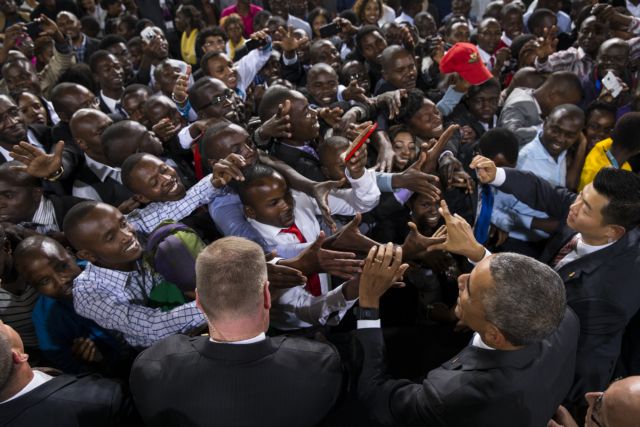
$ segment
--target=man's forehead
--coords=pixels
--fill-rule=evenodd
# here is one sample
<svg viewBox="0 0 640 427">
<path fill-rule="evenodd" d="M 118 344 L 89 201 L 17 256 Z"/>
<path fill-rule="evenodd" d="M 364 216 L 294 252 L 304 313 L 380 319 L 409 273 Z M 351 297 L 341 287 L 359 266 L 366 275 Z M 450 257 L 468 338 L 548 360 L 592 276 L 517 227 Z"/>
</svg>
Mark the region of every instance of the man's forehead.
<svg viewBox="0 0 640 427">
<path fill-rule="evenodd" d="M 16 105 L 13 101 L 8 98 L 4 96 L 0 96 L 0 114 L 1 114 L 14 107 L 16 107 Z"/>
</svg>

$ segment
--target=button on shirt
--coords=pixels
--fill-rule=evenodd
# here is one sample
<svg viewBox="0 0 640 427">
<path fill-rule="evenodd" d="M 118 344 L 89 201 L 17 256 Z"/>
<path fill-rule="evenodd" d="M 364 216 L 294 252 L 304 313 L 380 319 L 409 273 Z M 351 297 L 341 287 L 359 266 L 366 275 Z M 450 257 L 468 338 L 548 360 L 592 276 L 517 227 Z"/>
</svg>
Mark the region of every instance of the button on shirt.
<svg viewBox="0 0 640 427">
<path fill-rule="evenodd" d="M 75 311 L 80 315 L 93 320 L 104 328 L 119 331 L 130 345 L 137 347 L 146 347 L 163 338 L 178 333 L 184 333 L 205 323 L 205 318 L 193 301 L 168 311 L 147 307 L 145 305 L 151 290 L 162 279 L 141 264 L 133 271 L 122 271 L 103 268 L 88 262 L 87 268 L 74 280 L 73 294 Z M 137 232 L 149 233 L 165 219 L 181 220 L 198 207 L 225 193 L 226 189 L 215 189 L 211 183 L 211 175 L 204 178 L 189 190 L 184 198 L 178 201 L 152 203 L 143 209 L 136 210 L 125 217 Z"/>
</svg>

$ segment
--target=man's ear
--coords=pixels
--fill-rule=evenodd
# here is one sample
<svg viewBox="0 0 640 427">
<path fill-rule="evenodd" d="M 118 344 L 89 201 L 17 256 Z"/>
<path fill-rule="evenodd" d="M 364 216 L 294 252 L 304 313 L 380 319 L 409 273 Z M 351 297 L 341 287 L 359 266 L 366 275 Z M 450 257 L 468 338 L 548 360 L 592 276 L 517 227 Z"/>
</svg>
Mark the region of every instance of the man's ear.
<svg viewBox="0 0 640 427">
<path fill-rule="evenodd" d="M 97 258 L 93 252 L 85 249 L 83 249 L 78 251 L 77 252 L 76 254 L 79 259 L 83 259 L 88 261 L 92 263 L 96 262 Z"/>
<path fill-rule="evenodd" d="M 589 392 L 585 394 L 585 398 L 589 405 L 590 406 L 592 406 L 597 399 L 604 393 L 602 392 Z"/>
<path fill-rule="evenodd" d="M 499 329 L 493 324 L 489 323 L 482 338 L 485 344 L 493 348 L 503 348 L 506 346 L 511 345 Z"/>
<path fill-rule="evenodd" d="M 33 187 L 31 194 L 33 201 L 37 204 L 39 204 L 43 193 L 43 188 L 41 187 L 35 187 L 34 189 Z"/>
<path fill-rule="evenodd" d="M 247 218 L 255 219 L 256 218 L 256 214 L 254 209 L 252 207 L 244 205 L 243 208 L 244 213 Z"/>
<path fill-rule="evenodd" d="M 606 234 L 609 240 L 611 241 L 615 241 L 621 238 L 626 233 L 626 229 L 619 225 L 611 224 L 606 227 L 606 230 L 607 228 Z"/>
<path fill-rule="evenodd" d="M 14 364 L 18 364 L 25 363 L 27 362 L 29 357 L 28 354 L 14 350 L 12 350 L 12 360 Z"/>
<path fill-rule="evenodd" d="M 77 138 L 76 137 L 75 142 L 79 147 L 80 147 L 83 152 L 86 152 L 88 147 L 86 143 L 83 139 Z"/>
<path fill-rule="evenodd" d="M 385 71 L 383 67 L 382 72 L 382 76 L 385 81 L 388 81 L 388 75 L 386 71 L 386 69 Z"/>
<path fill-rule="evenodd" d="M 263 287 L 263 294 L 264 300 L 263 307 L 268 311 L 271 307 L 271 297 L 269 289 L 269 282 L 270 281 L 266 280 Z"/>
<path fill-rule="evenodd" d="M 134 194 L 132 198 L 137 202 L 145 205 L 151 202 L 150 200 L 142 195 L 138 194 Z"/>
</svg>

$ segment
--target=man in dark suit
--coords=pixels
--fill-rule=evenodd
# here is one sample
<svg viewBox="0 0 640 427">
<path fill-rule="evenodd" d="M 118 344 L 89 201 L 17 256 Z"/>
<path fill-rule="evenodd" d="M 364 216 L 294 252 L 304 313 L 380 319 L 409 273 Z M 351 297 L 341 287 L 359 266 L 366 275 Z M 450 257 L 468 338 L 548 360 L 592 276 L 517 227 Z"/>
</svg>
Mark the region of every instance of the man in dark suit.
<svg viewBox="0 0 640 427">
<path fill-rule="evenodd" d="M 68 375 L 52 376 L 39 370 L 33 370 L 28 363 L 29 355 L 24 352 L 24 347 L 21 339 L 14 329 L 0 321 L 0 414 L 0 425 L 4 427 L 19 427 L 39 425 L 56 426 L 84 425 L 99 426 L 139 426 L 139 420 L 129 398 L 125 396 L 119 383 L 93 375 L 82 375 L 76 376 Z"/>
<path fill-rule="evenodd" d="M 56 18 L 56 22 L 61 32 L 71 40 L 71 45 L 76 57 L 76 61 L 79 63 L 81 62 L 88 63 L 92 53 L 98 50 L 99 42 L 98 40 L 88 36 L 82 32 L 82 26 L 80 21 L 74 13 L 66 11 L 62 11 L 57 14 Z"/>
<path fill-rule="evenodd" d="M 22 141 L 25 141 L 32 145 L 38 145 L 48 152 L 51 147 L 51 136 L 48 128 L 42 125 L 26 126 L 19 114 L 17 106 L 12 99 L 5 95 L 0 95 L 0 164 L 12 160 L 11 151 L 14 147 Z"/>
<path fill-rule="evenodd" d="M 189 337 L 177 335 L 160 342 L 141 353 L 133 365 L 130 382 L 136 405 L 147 424 L 157 426 L 209 426 L 212 422 L 226 426 L 254 425 L 269 426 L 317 426 L 331 409 L 340 393 L 342 378 L 338 353 L 330 345 L 301 338 L 282 336 L 274 338 L 264 336 L 269 324 L 271 300 L 263 251 L 257 244 L 241 238 L 229 237 L 218 240 L 203 250 L 196 262 L 197 305 L 208 320 L 210 336 Z"/>
<path fill-rule="evenodd" d="M 546 181 L 532 174 L 507 168 L 497 168 L 493 162 L 483 157 L 476 157 L 471 165 L 476 171 L 481 182 L 499 187 L 500 191 L 512 194 L 522 202 L 555 218 L 563 218 L 562 226 L 552 237 L 541 255 L 540 260 L 550 265 L 558 272 L 565 284 L 568 304 L 577 314 L 581 323 L 579 349 L 576 364 L 576 379 L 567 400 L 569 404 L 584 404 L 581 397 L 588 391 L 605 389 L 611 378 L 619 354 L 624 328 L 640 307 L 640 289 L 637 285 L 640 266 L 640 177 L 630 172 L 611 168 L 602 169 L 578 196 L 561 187 L 555 188 Z"/>
<path fill-rule="evenodd" d="M 571 386 L 579 328 L 577 317 L 566 305 L 562 281 L 552 269 L 533 259 L 519 254 L 501 253 L 487 258 L 478 263 L 470 274 L 461 275 L 458 280 L 459 295 L 455 312 L 461 323 L 475 332 L 471 343 L 452 359 L 430 372 L 421 385 L 402 379 L 389 379 L 384 372 L 384 343 L 378 311 L 380 298 L 402 274 L 408 265 L 401 265 L 402 251 L 389 245 L 371 249 L 360 277 L 360 305 L 357 309 L 358 328 L 357 336 L 364 349 L 364 363 L 359 382 L 359 396 L 376 420 L 385 425 L 422 426 L 544 426 L 551 417 Z M 445 242 L 434 246 L 454 250 L 469 247 L 468 239 L 473 237 L 471 227 L 459 216 L 452 216 L 443 201 L 443 215 L 446 221 L 447 237 Z"/>
</svg>

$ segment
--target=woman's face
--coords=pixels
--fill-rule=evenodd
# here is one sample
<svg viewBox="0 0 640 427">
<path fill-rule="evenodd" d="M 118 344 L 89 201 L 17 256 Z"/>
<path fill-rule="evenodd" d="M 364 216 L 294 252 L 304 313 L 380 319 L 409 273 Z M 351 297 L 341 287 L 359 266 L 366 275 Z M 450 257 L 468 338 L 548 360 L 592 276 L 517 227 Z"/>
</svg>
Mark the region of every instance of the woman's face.
<svg viewBox="0 0 640 427">
<path fill-rule="evenodd" d="M 526 67 L 534 65 L 537 54 L 537 49 L 539 45 L 537 39 L 532 39 L 524 44 L 519 53 L 518 62 L 519 68 Z"/>
<path fill-rule="evenodd" d="M 45 108 L 39 98 L 30 93 L 24 93 L 19 96 L 18 103 L 19 113 L 26 125 L 31 125 L 35 124 L 48 125 L 47 120 L 47 116 Z"/>
<path fill-rule="evenodd" d="M 240 42 L 241 38 L 242 38 L 243 30 L 240 24 L 236 23 L 232 23 L 232 24 L 226 26 L 227 33 L 229 38 L 233 43 L 234 45 Z"/>
<path fill-rule="evenodd" d="M 321 27 L 327 25 L 327 21 L 324 15 L 317 15 L 312 23 L 314 37 L 319 38 L 321 37 L 319 30 Z"/>
<path fill-rule="evenodd" d="M 415 160 L 416 156 L 416 149 L 414 137 L 408 132 L 399 132 L 395 137 L 393 141 L 393 148 L 394 152 L 393 167 L 394 171 L 403 171 L 409 164 Z"/>
<path fill-rule="evenodd" d="M 380 18 L 380 13 L 379 6 L 377 1 L 368 1 L 364 7 L 362 21 L 363 19 L 363 24 L 376 25 Z"/>
</svg>

